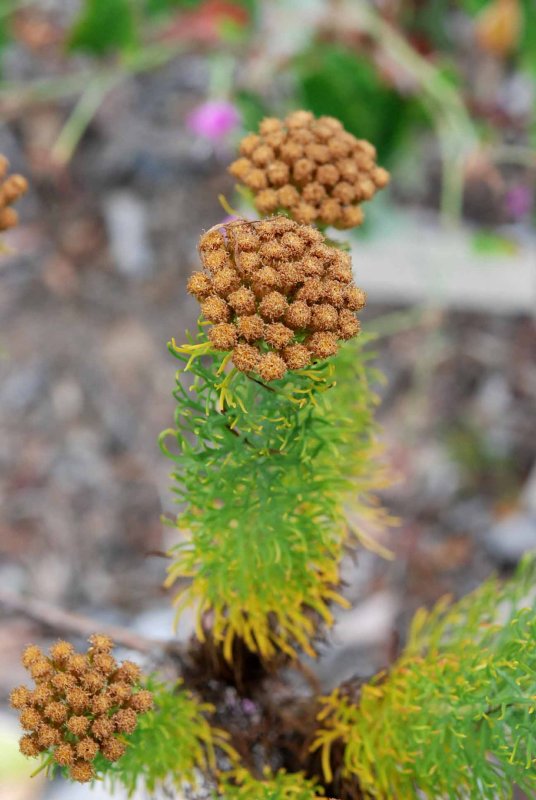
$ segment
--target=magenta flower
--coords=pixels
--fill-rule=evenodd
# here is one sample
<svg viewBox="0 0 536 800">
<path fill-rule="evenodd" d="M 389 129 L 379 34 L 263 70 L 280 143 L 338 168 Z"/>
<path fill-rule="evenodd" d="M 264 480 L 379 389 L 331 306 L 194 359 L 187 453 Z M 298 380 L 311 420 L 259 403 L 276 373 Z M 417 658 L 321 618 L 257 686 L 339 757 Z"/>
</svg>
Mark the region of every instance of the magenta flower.
<svg viewBox="0 0 536 800">
<path fill-rule="evenodd" d="M 533 205 L 533 195 L 531 189 L 525 185 L 521 184 L 516 184 L 507 191 L 505 197 L 505 205 L 508 215 L 516 220 L 524 217 L 528 215 L 532 209 Z"/>
<path fill-rule="evenodd" d="M 201 104 L 192 110 L 188 116 L 186 122 L 188 128 L 194 133 L 213 141 L 217 141 L 223 138 L 240 124 L 241 118 L 239 111 L 231 102 L 223 100 L 210 100 Z"/>
</svg>

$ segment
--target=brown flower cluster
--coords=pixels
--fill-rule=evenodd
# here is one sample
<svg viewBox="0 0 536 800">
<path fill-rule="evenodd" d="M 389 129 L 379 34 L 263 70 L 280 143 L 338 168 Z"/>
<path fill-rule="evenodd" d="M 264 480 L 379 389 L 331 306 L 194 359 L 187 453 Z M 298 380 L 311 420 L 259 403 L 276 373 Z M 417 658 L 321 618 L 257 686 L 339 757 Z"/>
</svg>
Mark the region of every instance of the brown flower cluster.
<svg viewBox="0 0 536 800">
<path fill-rule="evenodd" d="M 375 164 L 376 150 L 368 141 L 358 139 L 345 130 L 337 119 L 325 116 L 316 118 L 308 111 L 296 111 L 282 120 L 266 117 L 260 124 L 259 133 L 246 136 L 240 144 L 241 157 L 232 163 L 229 169 L 230 173 L 253 192 L 255 205 L 261 216 L 284 210 L 299 223 L 330 225 L 343 230 L 362 224 L 363 214 L 360 204 L 372 198 L 378 189 L 385 187 L 389 180 L 388 172 Z"/>
<path fill-rule="evenodd" d="M 200 238 L 199 250 L 205 271 L 193 273 L 188 284 L 188 291 L 199 300 L 204 317 L 213 324 L 207 335 L 216 350 L 233 351 L 232 361 L 239 371 L 256 373 L 265 381 L 281 379 L 287 371 L 304 368 L 312 361 L 334 355 L 338 349 L 338 341 L 353 338 L 359 331 L 359 323 L 354 314 L 365 305 L 365 293 L 352 282 L 351 260 L 348 254 L 326 244 L 323 235 L 313 227 L 300 224 L 284 216 L 252 222 L 238 220 L 212 229 Z"/>
<path fill-rule="evenodd" d="M 70 776 L 74 781 L 87 782 L 95 777 L 93 762 L 99 752 L 109 761 L 115 762 L 124 754 L 126 746 L 119 735 L 132 733 L 136 729 L 138 715 L 147 712 L 152 706 L 152 694 L 146 690 L 139 690 L 140 668 L 132 662 L 126 661 L 119 665 L 110 653 L 114 644 L 108 636 L 96 634 L 89 638 L 90 646 L 87 654 L 77 654 L 69 643 L 60 640 L 52 646 L 47 658 L 35 644 L 27 647 L 22 656 L 22 662 L 34 680 L 35 690 L 21 685 L 12 691 L 10 698 L 11 706 L 20 711 L 20 723 L 27 732 L 20 740 L 20 750 L 25 756 L 34 757 L 48 750 L 58 765 L 68 768 Z"/>
<path fill-rule="evenodd" d="M 17 225 L 18 221 L 18 214 L 11 206 L 27 191 L 28 185 L 26 179 L 20 175 L 16 174 L 6 177 L 9 166 L 9 162 L 4 156 L 0 155 L 0 231 L 4 231 Z"/>
</svg>

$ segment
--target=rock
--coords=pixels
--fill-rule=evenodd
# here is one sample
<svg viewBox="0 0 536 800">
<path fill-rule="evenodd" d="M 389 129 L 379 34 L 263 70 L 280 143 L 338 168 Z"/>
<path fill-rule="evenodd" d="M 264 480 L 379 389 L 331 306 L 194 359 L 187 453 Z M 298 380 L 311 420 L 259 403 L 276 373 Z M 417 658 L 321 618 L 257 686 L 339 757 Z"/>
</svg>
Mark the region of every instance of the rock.
<svg viewBox="0 0 536 800">
<path fill-rule="evenodd" d="M 495 523 L 489 532 L 483 539 L 484 547 L 497 562 L 507 565 L 515 565 L 525 553 L 536 549 L 536 516 L 526 512 L 520 512 L 511 515 Z"/>
<path fill-rule="evenodd" d="M 62 780 L 63 781 L 54 782 L 44 796 L 43 800 L 127 800 L 129 796 L 126 790 L 121 788 L 119 784 L 115 787 L 113 793 L 107 785 L 97 782 L 92 786 L 85 784 L 70 783 Z M 130 800 L 146 800 L 147 796 L 146 792 L 140 789 L 134 794 L 130 796 Z M 150 796 L 155 800 L 164 800 L 169 796 L 157 791 Z M 177 800 L 182 800 L 181 796 L 177 796 Z"/>
<path fill-rule="evenodd" d="M 347 646 L 365 646 L 384 643 L 393 629 L 399 603 L 397 598 L 391 591 L 380 591 L 372 595 L 352 610 L 342 613 L 334 627 L 331 639 L 334 645 Z"/>
<path fill-rule="evenodd" d="M 117 270 L 128 278 L 143 279 L 150 277 L 154 270 L 154 259 L 148 236 L 146 207 L 143 202 L 131 192 L 118 190 L 111 193 L 107 199 L 104 208 L 110 247 Z"/>
<path fill-rule="evenodd" d="M 522 501 L 524 508 L 536 517 L 536 465 L 535 465 L 525 483 L 522 494 Z"/>
<path fill-rule="evenodd" d="M 27 366 L 19 368 L 11 374 L 7 376 L 3 382 L 0 397 L 0 402 L 5 411 L 27 411 L 38 399 L 41 394 L 45 392 L 47 381 L 47 371 L 44 366 L 33 361 Z"/>
<path fill-rule="evenodd" d="M 143 635 L 156 639 L 164 641 L 176 637 L 178 641 L 185 642 L 193 635 L 195 628 L 195 614 L 193 610 L 189 608 L 184 610 L 179 619 L 177 627 L 174 626 L 175 611 L 173 608 L 165 607 L 157 607 L 143 612 L 132 623 L 133 629 Z"/>
</svg>

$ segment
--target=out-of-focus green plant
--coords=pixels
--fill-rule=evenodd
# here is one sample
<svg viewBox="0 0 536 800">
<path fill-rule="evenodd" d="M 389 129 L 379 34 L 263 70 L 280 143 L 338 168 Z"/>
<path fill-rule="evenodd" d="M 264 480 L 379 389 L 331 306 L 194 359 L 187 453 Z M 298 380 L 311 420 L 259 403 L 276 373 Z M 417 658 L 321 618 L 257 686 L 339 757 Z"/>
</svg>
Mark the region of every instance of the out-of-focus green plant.
<svg viewBox="0 0 536 800">
<path fill-rule="evenodd" d="M 385 81 L 371 62 L 365 55 L 340 44 L 315 43 L 308 50 L 298 56 L 295 62 L 301 105 L 312 110 L 317 115 L 331 115 L 341 120 L 347 130 L 357 136 L 374 142 L 382 161 L 388 161 L 418 127 L 422 128 L 425 118 L 417 100 L 413 97 L 404 97 Z"/>
<path fill-rule="evenodd" d="M 443 600 L 430 612 L 422 610 L 415 615 L 406 649 L 388 673 L 380 673 L 362 688 L 356 705 L 338 689 L 325 700 L 319 719 L 321 725 L 314 747 L 321 750 L 326 777 L 331 780 L 330 753 L 335 742 L 344 743 L 344 773 L 358 777 L 361 786 L 374 797 L 388 800 L 393 797 L 438 799 L 481 798 L 492 800 L 511 797 L 514 784 L 533 796 L 536 789 L 536 604 L 534 600 L 535 558 L 527 558 L 510 582 L 491 579 L 454 606 Z"/>
<path fill-rule="evenodd" d="M 245 770 L 240 769 L 223 778 L 220 787 L 220 793 L 216 796 L 230 800 L 320 800 L 324 793 L 322 789 L 314 781 L 306 779 L 302 773 L 296 773 L 288 774 L 282 770 L 274 774 L 270 770 L 266 770 L 262 780 L 257 779 Z"/>
</svg>

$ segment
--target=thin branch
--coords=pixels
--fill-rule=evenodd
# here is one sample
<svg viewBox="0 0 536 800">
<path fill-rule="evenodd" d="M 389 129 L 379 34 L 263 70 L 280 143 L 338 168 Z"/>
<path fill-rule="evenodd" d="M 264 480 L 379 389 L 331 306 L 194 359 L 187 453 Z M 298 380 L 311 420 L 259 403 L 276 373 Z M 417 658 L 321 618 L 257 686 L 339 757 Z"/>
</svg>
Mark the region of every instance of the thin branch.
<svg viewBox="0 0 536 800">
<path fill-rule="evenodd" d="M 154 655 L 166 653 L 178 655 L 180 650 L 178 643 L 172 640 L 160 640 L 148 638 L 138 634 L 122 626 L 106 624 L 86 616 L 66 611 L 39 599 L 21 595 L 4 588 L 0 588 L 0 606 L 12 613 L 21 614 L 51 629 L 81 636 L 86 638 L 93 633 L 100 632 L 109 635 L 116 643 L 125 647 L 142 653 Z"/>
</svg>

